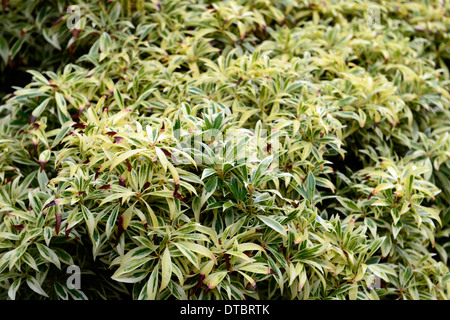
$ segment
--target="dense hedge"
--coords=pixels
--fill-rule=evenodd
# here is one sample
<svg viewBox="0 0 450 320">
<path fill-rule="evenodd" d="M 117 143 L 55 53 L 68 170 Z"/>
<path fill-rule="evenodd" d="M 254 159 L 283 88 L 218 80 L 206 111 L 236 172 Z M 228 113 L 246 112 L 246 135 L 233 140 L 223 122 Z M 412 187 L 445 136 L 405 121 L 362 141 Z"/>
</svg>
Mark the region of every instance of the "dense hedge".
<svg viewBox="0 0 450 320">
<path fill-rule="evenodd" d="M 3 101 L 0 110 L 0 298 L 5 299 L 313 299 L 448 299 L 450 292 L 448 261 L 450 222 L 450 147 L 449 72 L 447 64 L 450 59 L 449 3 L 444 1 L 288 1 L 267 0 L 203 1 L 198 0 L 128 1 L 10 1 L 4 1 L 0 18 L 0 63 Z M 69 286 L 67 268 L 74 265 L 81 269 L 81 289 Z M 28 68 L 32 77 L 27 85 L 12 82 L 13 75 Z M 82 18 L 73 30 L 67 26 L 77 18 L 68 5 L 78 5 Z M 185 142 L 201 138 L 200 150 Z"/>
</svg>

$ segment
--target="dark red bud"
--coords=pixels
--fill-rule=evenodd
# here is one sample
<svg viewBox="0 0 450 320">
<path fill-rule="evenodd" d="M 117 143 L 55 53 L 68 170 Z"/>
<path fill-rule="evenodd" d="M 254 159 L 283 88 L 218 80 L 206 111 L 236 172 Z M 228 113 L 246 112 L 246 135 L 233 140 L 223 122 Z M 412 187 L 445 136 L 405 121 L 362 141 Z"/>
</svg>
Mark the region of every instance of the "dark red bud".
<svg viewBox="0 0 450 320">
<path fill-rule="evenodd" d="M 48 161 L 39 161 L 40 167 L 40 172 L 42 172 L 47 162 Z"/>
<path fill-rule="evenodd" d="M 129 171 L 131 172 L 132 171 L 132 167 L 130 162 L 129 159 L 126 159 L 126 162 L 128 170 Z"/>
<path fill-rule="evenodd" d="M 65 236 L 67 239 L 69 235 L 72 229 L 72 228 L 67 229 L 67 225 L 66 224 Z"/>
<path fill-rule="evenodd" d="M 229 258 L 229 254 L 225 253 L 224 256 L 226 264 L 227 270 L 230 271 L 231 271 L 230 261 Z"/>
<path fill-rule="evenodd" d="M 12 225 L 11 227 L 14 229 L 19 231 L 19 232 L 24 229 L 24 224 L 19 224 L 21 225 Z"/>
<path fill-rule="evenodd" d="M 199 276 L 198 281 L 196 286 L 190 294 L 189 296 L 192 296 L 202 285 L 205 278 L 205 275 L 203 274 L 199 274 Z"/>
<path fill-rule="evenodd" d="M 100 173 L 100 171 L 102 167 L 100 164 L 100 166 L 96 172 L 94 179 L 95 181 Z"/>
<path fill-rule="evenodd" d="M 116 241 L 114 247 L 116 247 L 121 236 L 124 233 L 125 229 L 123 227 L 123 217 L 122 215 L 119 219 L 119 223 L 118 228 Z"/>
<path fill-rule="evenodd" d="M 60 213 L 58 214 L 56 214 L 56 219 L 55 232 L 57 236 L 59 233 L 62 220 L 62 214 Z"/>
<path fill-rule="evenodd" d="M 124 139 L 123 137 L 114 137 L 114 143 L 120 144 Z"/>
<path fill-rule="evenodd" d="M 43 210 L 47 209 L 47 208 L 52 206 L 57 205 L 57 204 L 56 200 L 55 200 L 51 202 L 46 205 L 43 209 Z"/>
<path fill-rule="evenodd" d="M 77 124 L 73 124 L 72 127 L 75 128 L 81 129 L 84 130 L 86 129 L 86 125 L 85 125 L 81 123 L 75 123 Z"/>
<path fill-rule="evenodd" d="M 29 124 L 31 124 L 35 122 L 37 118 L 35 116 L 31 115 L 29 119 Z"/>
<path fill-rule="evenodd" d="M 52 28 L 53 28 L 60 23 L 63 19 L 63 17 L 61 17 L 57 19 L 51 27 Z"/>
<path fill-rule="evenodd" d="M 78 36 L 80 32 L 80 29 L 74 28 L 72 31 L 72 33 L 74 40 L 77 40 Z"/>
</svg>

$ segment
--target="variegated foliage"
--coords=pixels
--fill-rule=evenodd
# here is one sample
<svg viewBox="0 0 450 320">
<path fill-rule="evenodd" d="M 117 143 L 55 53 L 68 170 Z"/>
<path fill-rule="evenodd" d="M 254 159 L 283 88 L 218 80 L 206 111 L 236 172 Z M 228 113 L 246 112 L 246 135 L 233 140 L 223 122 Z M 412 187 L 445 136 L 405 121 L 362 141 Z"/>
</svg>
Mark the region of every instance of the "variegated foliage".
<svg viewBox="0 0 450 320">
<path fill-rule="evenodd" d="M 38 1 L 24 13 L 25 1 L 6 1 L 0 24 L 16 27 L 0 31 L 2 68 L 17 55 L 30 56 L 36 49 L 54 62 L 31 71 L 32 83 L 6 96 L 0 110 L 0 298 L 115 299 L 130 295 L 134 299 L 446 299 L 450 298 L 450 274 L 448 268 L 450 209 L 449 71 L 449 3 L 444 1 L 267 1 L 263 0 L 205 1 L 55 1 L 53 6 Z M 65 24 L 71 17 L 63 5 L 78 5 L 81 10 L 80 29 L 68 30 Z M 71 264 L 81 267 L 81 289 L 68 287 L 66 270 Z M 376 5 L 380 12 L 381 27 L 373 30 L 367 23 L 369 7 Z M 182 142 L 214 132 L 221 136 L 203 141 L 202 152 Z M 40 28 L 20 27 L 27 18 Z M 244 159 L 252 143 L 253 160 Z M 79 52 L 78 60 L 68 61 L 72 53 Z M 16 33 L 19 27 L 26 31 L 24 37 Z"/>
</svg>

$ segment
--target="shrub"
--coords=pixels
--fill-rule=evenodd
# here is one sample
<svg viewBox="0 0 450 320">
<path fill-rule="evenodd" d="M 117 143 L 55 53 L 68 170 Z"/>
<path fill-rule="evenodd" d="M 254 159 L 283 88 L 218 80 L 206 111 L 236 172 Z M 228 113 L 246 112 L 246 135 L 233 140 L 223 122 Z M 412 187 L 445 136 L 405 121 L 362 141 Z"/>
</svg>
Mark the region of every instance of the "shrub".
<svg viewBox="0 0 450 320">
<path fill-rule="evenodd" d="M 81 9 L 81 27 L 74 33 L 63 24 L 73 17 L 58 0 L 59 8 L 40 2 L 28 12 L 34 20 L 51 22 L 64 13 L 62 20 L 52 28 L 53 40 L 67 43 L 60 54 L 42 40 L 40 30 L 29 46 L 54 57 L 57 71 L 31 70 L 32 82 L 5 96 L 0 127 L 0 286 L 2 299 L 121 299 L 387 299 L 448 299 L 450 276 L 447 265 L 450 210 L 449 72 L 446 63 L 449 57 L 448 4 L 438 1 L 407 3 L 378 2 L 382 27 L 375 29 L 367 23 L 372 2 L 347 3 L 343 1 L 84 1 L 76 1 Z M 74 265 L 82 269 L 81 288 L 73 288 L 67 281 L 67 267 Z M 67 60 L 76 43 L 84 51 L 74 63 Z M 16 10 L 6 8 L 8 22 L 23 18 Z M 12 43 L 15 36 L 4 32 L 3 43 Z M 8 5 L 23 6 L 25 1 L 13 1 Z M 20 48 L 18 52 L 28 56 L 30 52 Z M 45 27 L 42 36 L 49 41 Z"/>
</svg>

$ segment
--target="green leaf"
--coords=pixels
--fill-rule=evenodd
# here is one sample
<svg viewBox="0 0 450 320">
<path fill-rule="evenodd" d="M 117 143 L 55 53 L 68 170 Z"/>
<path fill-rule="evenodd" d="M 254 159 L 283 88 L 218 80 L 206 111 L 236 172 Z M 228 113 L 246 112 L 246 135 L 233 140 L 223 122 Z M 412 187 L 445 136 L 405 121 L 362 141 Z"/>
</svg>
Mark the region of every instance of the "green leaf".
<svg viewBox="0 0 450 320">
<path fill-rule="evenodd" d="M 90 237 L 93 239 L 94 231 L 96 227 L 96 224 L 95 219 L 93 215 L 88 208 L 87 208 L 83 205 L 81 205 L 81 206 L 83 217 L 86 223 Z"/>
<path fill-rule="evenodd" d="M 238 268 L 238 270 L 243 271 L 251 272 L 261 274 L 268 274 L 270 273 L 270 269 L 269 268 L 266 264 L 260 263 L 251 263 L 253 264 L 246 265 Z"/>
<path fill-rule="evenodd" d="M 311 171 L 310 171 L 307 177 L 306 182 L 306 189 L 310 203 L 313 204 L 313 200 L 315 192 L 316 186 L 315 178 Z"/>
<path fill-rule="evenodd" d="M 20 52 L 20 50 L 22 46 L 25 41 L 25 38 L 21 38 L 23 39 L 17 39 L 11 48 L 10 53 L 11 59 L 15 57 L 18 52 Z"/>
<path fill-rule="evenodd" d="M 59 259 L 55 252 L 51 249 L 39 243 L 35 243 L 41 256 L 46 260 L 56 265 L 58 269 L 61 269 L 61 267 Z"/>
<path fill-rule="evenodd" d="M 120 277 L 121 275 L 129 273 L 135 270 L 143 265 L 147 262 L 151 260 L 151 258 L 147 257 L 141 257 L 143 258 L 139 258 L 128 260 L 121 265 L 116 271 L 113 276 L 115 278 Z"/>
<path fill-rule="evenodd" d="M 0 55 L 5 65 L 8 63 L 9 55 L 9 47 L 8 43 L 4 37 L 0 35 Z"/>
<path fill-rule="evenodd" d="M 123 97 L 117 87 L 116 89 L 115 87 L 114 91 L 114 95 L 115 101 L 122 111 L 125 108 L 124 103 Z"/>
<path fill-rule="evenodd" d="M 130 150 L 123 153 L 119 156 L 116 156 L 112 163 L 111 162 L 110 171 L 111 171 L 119 164 L 125 162 L 125 160 L 136 154 L 137 154 L 140 152 L 145 151 L 145 149 L 136 149 L 134 150 Z"/>
<path fill-rule="evenodd" d="M 16 278 L 11 285 L 8 290 L 8 296 L 9 296 L 11 300 L 15 300 L 17 291 L 19 288 L 21 284 L 22 279 L 20 278 Z"/>
<path fill-rule="evenodd" d="M 196 255 L 189 250 L 184 246 L 178 243 L 174 243 L 176 246 L 185 257 L 198 269 L 200 268 L 199 263 L 199 261 Z"/>
<path fill-rule="evenodd" d="M 375 240 L 374 240 L 370 246 L 369 250 L 368 257 L 372 256 L 375 252 L 379 249 L 386 238 L 384 237 L 380 238 L 379 238 Z"/>
<path fill-rule="evenodd" d="M 352 200 L 341 197 L 337 197 L 337 199 L 344 207 L 345 208 L 352 212 L 359 212 L 360 210 L 359 208 Z"/>
<path fill-rule="evenodd" d="M 41 114 L 46 108 L 48 104 L 51 99 L 52 98 L 48 98 L 44 100 L 37 108 L 33 110 L 32 115 L 37 118 L 41 115 Z"/>
<path fill-rule="evenodd" d="M 259 219 L 266 225 L 280 234 L 284 237 L 287 237 L 287 235 L 286 231 L 282 225 L 277 221 L 274 219 L 270 217 L 264 216 L 259 215 L 258 218 Z"/>
<path fill-rule="evenodd" d="M 49 83 L 47 79 L 39 72 L 34 70 L 27 70 L 28 73 L 32 74 L 35 79 L 39 82 L 41 83 L 39 84 L 49 85 Z"/>
<path fill-rule="evenodd" d="M 67 104 L 65 99 L 63 95 L 58 92 L 55 93 L 55 98 L 56 104 L 59 110 L 66 118 L 65 117 L 65 121 L 61 122 L 64 123 L 71 118 L 70 117 L 70 116 L 67 109 Z"/>
<path fill-rule="evenodd" d="M 273 156 L 268 156 L 262 160 L 254 172 L 253 172 L 251 180 L 253 185 L 256 186 L 257 186 L 263 175 L 264 173 L 265 175 L 269 166 L 273 160 Z"/>
<path fill-rule="evenodd" d="M 122 275 L 112 277 L 112 279 L 119 282 L 130 283 L 135 283 L 140 281 L 145 278 L 148 274 L 148 270 L 141 269 L 137 269 L 129 273 L 124 274 L 120 274 Z"/>
<path fill-rule="evenodd" d="M 111 212 L 108 218 L 106 225 L 105 232 L 108 238 L 109 238 L 113 231 L 113 229 L 117 220 L 117 219 L 119 212 L 120 206 L 115 206 L 113 210 Z"/>
<path fill-rule="evenodd" d="M 48 298 L 48 296 L 41 287 L 41 286 L 37 280 L 33 277 L 32 276 L 29 276 L 26 278 L 26 282 L 29 287 L 35 292 L 39 294 Z"/>
<path fill-rule="evenodd" d="M 159 264 L 157 264 L 156 267 L 154 267 L 147 284 L 147 298 L 150 300 L 155 300 L 157 296 L 158 292 L 158 280 L 159 268 Z"/>
<path fill-rule="evenodd" d="M 227 275 L 227 271 L 221 271 L 223 272 L 219 272 L 213 273 L 209 275 L 205 278 L 203 282 L 207 284 L 208 288 L 211 289 L 215 288 L 225 277 Z"/>
<path fill-rule="evenodd" d="M 54 285 L 55 291 L 60 299 L 64 300 L 68 300 L 69 296 L 67 291 L 60 283 L 56 282 L 55 283 Z"/>
<path fill-rule="evenodd" d="M 168 247 L 166 247 L 161 259 L 161 268 L 162 274 L 161 285 L 159 291 L 160 292 L 165 288 L 166 288 L 170 281 L 172 273 L 172 262 L 170 252 Z"/>
<path fill-rule="evenodd" d="M 187 242 L 181 242 L 176 244 L 177 245 L 181 245 L 186 248 L 186 249 L 200 254 L 213 260 L 215 264 L 216 262 L 216 260 L 213 253 L 207 248 L 201 245 L 196 244 Z"/>
</svg>

